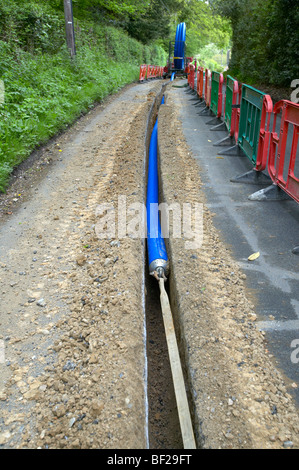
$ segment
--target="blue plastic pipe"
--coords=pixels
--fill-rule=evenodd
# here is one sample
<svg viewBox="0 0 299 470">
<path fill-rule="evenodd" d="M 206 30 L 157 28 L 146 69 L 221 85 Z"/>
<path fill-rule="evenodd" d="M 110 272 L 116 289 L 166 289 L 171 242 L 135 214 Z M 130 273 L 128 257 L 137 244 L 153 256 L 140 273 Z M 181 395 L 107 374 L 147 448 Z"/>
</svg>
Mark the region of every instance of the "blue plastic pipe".
<svg viewBox="0 0 299 470">
<path fill-rule="evenodd" d="M 161 273 L 161 268 L 165 274 L 168 272 L 168 258 L 164 239 L 162 234 L 158 208 L 159 204 L 158 159 L 157 151 L 158 145 L 158 119 L 157 119 L 152 132 L 150 141 L 148 163 L 147 199 L 146 203 L 147 219 L 147 245 L 148 255 L 149 271 L 151 274 L 156 271 Z M 162 105 L 164 102 L 164 96 L 162 99 Z"/>
<path fill-rule="evenodd" d="M 177 26 L 176 33 L 175 43 L 174 50 L 174 56 L 177 57 L 182 57 L 182 59 L 175 59 L 174 61 L 174 65 L 176 69 L 178 69 L 182 70 L 184 67 L 184 45 L 186 38 L 186 27 L 185 23 L 181 23 Z"/>
<path fill-rule="evenodd" d="M 177 26 L 176 33 L 174 49 L 174 55 L 175 57 L 179 57 L 179 45 L 181 30 L 181 24 L 178 24 Z M 180 59 L 174 59 L 174 66 L 177 70 L 179 67 L 180 61 L 178 60 Z"/>
<path fill-rule="evenodd" d="M 185 51 L 184 50 L 184 46 L 186 39 L 186 27 L 185 23 L 183 23 L 182 22 L 181 27 L 180 52 L 180 57 L 182 57 L 181 61 L 181 65 L 180 69 L 184 69 L 184 55 Z"/>
</svg>

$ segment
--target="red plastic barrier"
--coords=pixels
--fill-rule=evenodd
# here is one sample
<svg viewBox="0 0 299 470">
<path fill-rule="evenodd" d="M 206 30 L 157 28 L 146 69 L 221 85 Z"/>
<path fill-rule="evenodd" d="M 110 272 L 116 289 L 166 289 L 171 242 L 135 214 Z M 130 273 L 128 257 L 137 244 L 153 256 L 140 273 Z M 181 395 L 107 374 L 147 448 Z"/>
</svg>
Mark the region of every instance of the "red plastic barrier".
<svg viewBox="0 0 299 470">
<path fill-rule="evenodd" d="M 144 81 L 146 79 L 147 65 L 142 65 L 141 64 L 140 69 L 139 81 Z"/>
<path fill-rule="evenodd" d="M 240 107 L 237 107 L 240 105 L 241 91 L 241 84 L 239 87 L 239 82 L 236 80 L 234 80 L 233 85 L 232 107 L 231 112 L 230 135 L 230 137 L 235 137 L 235 141 L 237 142 L 240 116 Z M 226 108 L 226 102 L 225 104 L 225 110 Z"/>
<path fill-rule="evenodd" d="M 155 77 L 155 70 L 154 66 L 150 65 L 148 65 L 147 70 L 147 79 L 150 79 Z"/>
<path fill-rule="evenodd" d="M 299 104 L 297 104 L 287 100 L 281 100 L 274 105 L 274 115 L 273 130 L 271 134 L 269 159 L 268 164 L 268 170 L 273 183 L 280 187 L 282 189 L 297 202 L 299 202 L 299 179 L 295 176 L 294 172 L 296 160 L 296 155 L 298 143 L 299 123 Z M 281 122 L 279 136 L 276 131 L 275 132 L 277 117 L 281 112 Z M 287 142 L 292 136 L 290 155 L 286 155 L 287 146 Z M 285 180 L 284 174 L 287 168 L 287 176 Z M 288 162 L 285 160 L 287 156 Z M 293 127 L 293 134 L 291 130 Z"/>
<path fill-rule="evenodd" d="M 219 119 L 222 115 L 222 110 L 223 100 L 226 98 L 223 98 L 223 88 L 224 78 L 222 73 L 221 72 L 219 81 L 218 98 L 217 116 Z"/>
<path fill-rule="evenodd" d="M 270 116 L 273 110 L 273 105 L 271 97 L 268 95 L 264 95 L 263 102 L 260 127 L 259 139 L 257 155 L 256 160 L 256 165 L 255 169 L 262 172 L 266 168 L 267 164 L 269 146 L 270 134 L 269 127 L 270 129 Z"/>
<path fill-rule="evenodd" d="M 163 76 L 164 71 L 167 71 L 167 67 L 160 66 L 146 65 L 141 65 L 140 68 L 140 72 L 139 81 L 142 81 L 146 79 L 158 78 L 162 78 Z"/>
<path fill-rule="evenodd" d="M 197 76 L 197 93 L 199 98 L 202 99 L 203 99 L 204 85 L 204 68 L 202 67 L 198 67 Z"/>
<path fill-rule="evenodd" d="M 189 82 L 190 88 L 191 86 L 192 90 L 194 90 L 195 82 L 195 66 L 191 64 L 190 67 Z"/>
<path fill-rule="evenodd" d="M 239 129 L 240 117 L 240 105 L 242 93 L 242 85 L 243 84 L 239 83 L 238 100 L 238 106 L 236 110 L 235 120 L 234 129 L 234 136 L 236 144 L 237 144 L 238 140 Z"/>
<path fill-rule="evenodd" d="M 205 94 L 204 92 L 205 102 L 207 107 L 210 107 L 211 99 L 211 71 L 208 69 L 206 69 L 205 72 Z"/>
</svg>

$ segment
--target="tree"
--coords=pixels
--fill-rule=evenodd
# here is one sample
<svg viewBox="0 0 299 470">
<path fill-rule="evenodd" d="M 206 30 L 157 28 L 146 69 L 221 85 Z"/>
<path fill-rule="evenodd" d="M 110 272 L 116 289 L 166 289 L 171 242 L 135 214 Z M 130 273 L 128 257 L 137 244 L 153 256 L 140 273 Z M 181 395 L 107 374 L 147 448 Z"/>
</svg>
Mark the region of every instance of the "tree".
<svg viewBox="0 0 299 470">
<path fill-rule="evenodd" d="M 204 1 L 199 0 L 190 0 L 186 1 L 180 15 L 180 20 L 186 22 L 187 38 L 186 37 L 187 55 L 193 56 L 197 54 L 200 49 L 211 43 L 215 44 L 219 48 L 227 49 L 229 46 L 231 31 L 230 22 L 225 18 L 220 16 L 209 4 Z"/>
<path fill-rule="evenodd" d="M 99 21 L 99 19 L 120 20 L 126 18 L 128 15 L 132 15 L 133 17 L 141 15 L 147 8 L 149 2 L 146 0 L 73 0 L 73 11 L 76 18 L 89 17 Z M 43 2 L 49 4 L 55 9 L 62 10 L 63 6 L 61 0 L 40 0 Z"/>
<path fill-rule="evenodd" d="M 298 38 L 299 20 L 299 9 L 297 0 L 211 0 L 210 2 L 215 11 L 229 19 L 231 23 L 233 32 L 232 39 L 233 45 L 230 72 L 242 80 L 250 80 L 256 83 L 267 83 L 289 87 L 292 79 L 299 77 L 298 59 L 299 42 Z"/>
<path fill-rule="evenodd" d="M 142 14 L 137 17 L 130 15 L 126 28 L 129 34 L 137 39 L 142 41 L 145 44 L 157 39 L 163 39 L 166 45 L 170 41 L 171 23 L 173 19 L 181 9 L 184 2 L 183 0 L 151 0 L 148 4 L 148 9 Z"/>
<path fill-rule="evenodd" d="M 268 24 L 268 28 L 271 33 L 265 49 L 266 57 L 270 79 L 274 83 L 290 86 L 291 80 L 299 78 L 299 40 L 298 36 L 299 24 L 299 9 L 297 0 L 277 0 L 270 5 Z"/>
</svg>

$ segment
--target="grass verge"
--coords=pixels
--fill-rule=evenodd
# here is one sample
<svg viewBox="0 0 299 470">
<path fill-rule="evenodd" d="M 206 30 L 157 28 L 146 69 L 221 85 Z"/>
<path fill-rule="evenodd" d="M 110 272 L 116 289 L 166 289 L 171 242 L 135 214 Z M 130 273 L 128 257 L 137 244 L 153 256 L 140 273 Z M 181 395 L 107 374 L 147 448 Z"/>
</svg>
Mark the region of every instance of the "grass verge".
<svg viewBox="0 0 299 470">
<path fill-rule="evenodd" d="M 125 85 L 139 79 L 139 65 L 146 62 L 161 65 L 166 62 L 164 51 L 155 45 L 145 46 L 128 36 L 124 31 L 111 27 L 105 27 L 88 23 L 76 23 L 76 38 L 77 54 L 74 60 L 70 59 L 69 54 L 63 42 L 57 50 L 48 52 L 40 48 L 21 47 L 16 35 L 6 40 L 0 40 L 0 77 L 3 93 L 0 103 L 0 191 L 5 192 L 11 172 L 19 164 L 39 145 L 44 143 L 57 133 L 63 130 L 96 102 L 117 91 Z"/>
</svg>

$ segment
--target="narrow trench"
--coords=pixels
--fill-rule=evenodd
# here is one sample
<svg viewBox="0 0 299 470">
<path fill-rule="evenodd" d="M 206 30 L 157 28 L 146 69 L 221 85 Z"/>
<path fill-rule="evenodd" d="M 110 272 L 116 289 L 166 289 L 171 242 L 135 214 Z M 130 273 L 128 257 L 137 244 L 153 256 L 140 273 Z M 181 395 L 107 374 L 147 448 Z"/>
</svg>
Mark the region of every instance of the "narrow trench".
<svg viewBox="0 0 299 470">
<path fill-rule="evenodd" d="M 150 449 L 183 449 L 183 443 L 182 439 L 170 364 L 163 319 L 160 302 L 160 291 L 158 282 L 154 277 L 149 275 L 147 253 L 145 253 L 145 306 L 147 373 L 148 426 L 148 444 Z M 157 113 L 162 96 L 157 97 L 149 118 L 146 148 L 146 166 L 147 168 L 149 144 L 151 133 L 154 126 Z M 168 293 L 170 283 L 166 282 L 165 287 Z"/>
<path fill-rule="evenodd" d="M 169 358 L 161 308 L 160 303 L 160 294 L 158 282 L 155 278 L 146 273 L 146 300 L 145 304 L 146 312 L 147 345 L 148 377 L 148 423 L 149 449 L 183 449 L 183 445 L 178 414 Z"/>
</svg>

